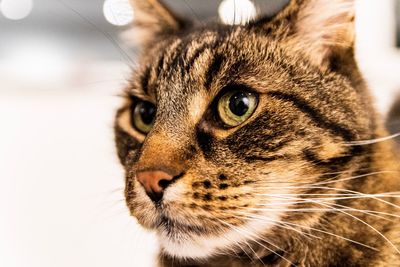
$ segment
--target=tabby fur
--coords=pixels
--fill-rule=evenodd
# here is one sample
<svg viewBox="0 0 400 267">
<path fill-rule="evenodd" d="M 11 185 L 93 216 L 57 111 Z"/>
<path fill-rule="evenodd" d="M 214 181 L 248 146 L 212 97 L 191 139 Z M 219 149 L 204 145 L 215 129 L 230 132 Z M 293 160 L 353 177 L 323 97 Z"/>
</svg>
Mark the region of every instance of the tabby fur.
<svg viewBox="0 0 400 267">
<path fill-rule="evenodd" d="M 203 24 L 180 19 L 162 3 L 155 0 L 131 0 L 137 15 L 134 37 L 141 43 L 142 51 L 138 66 L 133 73 L 126 91 L 126 101 L 117 113 L 115 127 L 118 154 L 126 173 L 126 202 L 131 213 L 142 226 L 157 233 L 160 245 L 159 266 L 400 266 L 399 200 L 395 192 L 400 192 L 399 165 L 392 141 L 378 139 L 388 135 L 374 109 L 368 89 L 355 60 L 354 39 L 354 0 L 293 0 L 274 17 L 262 17 L 245 25 L 228 26 L 217 23 Z M 259 93 L 259 102 L 256 111 L 245 123 L 233 128 L 220 127 L 215 117 L 215 101 L 224 91 L 245 88 Z M 136 178 L 137 173 L 146 170 L 161 170 L 180 175 L 165 191 L 162 203 L 158 206 L 152 202 Z M 131 126 L 131 108 L 137 100 L 151 101 L 157 107 L 155 123 L 146 137 Z"/>
</svg>

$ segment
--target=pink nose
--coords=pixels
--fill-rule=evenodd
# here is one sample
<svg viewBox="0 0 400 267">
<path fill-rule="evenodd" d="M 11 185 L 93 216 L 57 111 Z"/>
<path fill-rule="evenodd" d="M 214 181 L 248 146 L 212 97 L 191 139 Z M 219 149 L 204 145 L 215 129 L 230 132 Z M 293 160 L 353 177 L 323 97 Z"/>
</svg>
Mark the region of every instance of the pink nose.
<svg viewBox="0 0 400 267">
<path fill-rule="evenodd" d="M 157 202 L 161 200 L 162 198 L 163 193 L 164 189 L 168 187 L 173 180 L 174 178 L 173 176 L 165 172 L 161 171 L 143 171 L 145 172 L 140 172 L 136 174 L 136 177 L 139 182 L 144 188 L 147 194 L 153 201 Z"/>
</svg>

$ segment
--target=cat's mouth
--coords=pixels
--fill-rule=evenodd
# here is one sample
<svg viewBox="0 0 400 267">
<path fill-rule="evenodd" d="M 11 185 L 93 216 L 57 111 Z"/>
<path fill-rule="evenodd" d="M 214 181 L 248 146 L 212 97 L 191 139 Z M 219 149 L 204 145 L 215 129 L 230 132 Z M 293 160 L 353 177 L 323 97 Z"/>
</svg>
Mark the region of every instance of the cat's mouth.
<svg viewBox="0 0 400 267">
<path fill-rule="evenodd" d="M 182 233 L 189 234 L 194 234 L 199 235 L 208 233 L 207 229 L 204 227 L 197 225 L 192 225 L 180 222 L 177 221 L 163 214 L 162 213 L 159 220 L 157 225 L 157 229 L 161 230 L 166 232 L 168 236 L 172 237 L 179 233 L 182 234 Z"/>
</svg>

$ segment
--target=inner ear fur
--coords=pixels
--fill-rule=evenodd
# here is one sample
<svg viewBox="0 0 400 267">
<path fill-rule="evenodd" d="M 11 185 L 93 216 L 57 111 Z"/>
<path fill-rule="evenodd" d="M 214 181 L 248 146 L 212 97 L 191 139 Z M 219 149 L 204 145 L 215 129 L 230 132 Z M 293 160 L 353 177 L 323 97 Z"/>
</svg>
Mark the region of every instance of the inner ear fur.
<svg viewBox="0 0 400 267">
<path fill-rule="evenodd" d="M 323 69 L 329 68 L 333 57 L 337 60 L 338 54 L 343 53 L 349 55 L 349 50 L 354 50 L 355 32 L 354 30 L 355 26 L 354 20 L 355 16 L 355 0 L 291 0 L 287 6 L 273 18 L 262 18 L 253 23 L 252 27 L 257 27 L 274 35 L 282 39 L 285 44 L 296 52 L 305 54 L 310 60 L 314 64 Z"/>
<path fill-rule="evenodd" d="M 133 25 L 132 30 L 124 34 L 136 44 L 143 45 L 148 45 L 160 38 L 178 33 L 187 27 L 190 23 L 176 14 L 161 1 L 159 0 L 129 0 L 134 10 L 135 18 Z"/>
</svg>

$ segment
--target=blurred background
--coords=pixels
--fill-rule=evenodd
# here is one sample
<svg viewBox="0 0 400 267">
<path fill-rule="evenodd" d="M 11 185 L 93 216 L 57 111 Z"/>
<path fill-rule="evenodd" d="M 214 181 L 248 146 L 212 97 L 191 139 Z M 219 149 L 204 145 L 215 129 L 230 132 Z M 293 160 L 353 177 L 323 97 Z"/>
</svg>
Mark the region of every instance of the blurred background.
<svg viewBox="0 0 400 267">
<path fill-rule="evenodd" d="M 114 112 L 121 100 L 118 96 L 129 73 L 129 65 L 135 65 L 137 48 L 124 44 L 125 33 L 135 16 L 135 11 L 130 8 L 127 0 L 0 0 L 0 266 L 31 267 L 64 266 L 153 266 L 156 241 L 153 235 L 140 229 L 125 207 L 123 195 L 123 173 L 115 154 L 112 130 Z M 357 5 L 357 50 L 359 61 L 376 99 L 376 105 L 382 115 L 386 116 L 393 102 L 400 93 L 400 0 L 358 0 Z M 285 4 L 287 0 L 170 0 L 166 3 L 179 13 L 197 20 L 219 19 L 226 23 L 237 23 L 260 14 L 273 14 Z M 233 16 L 235 7 L 237 16 Z"/>
</svg>

